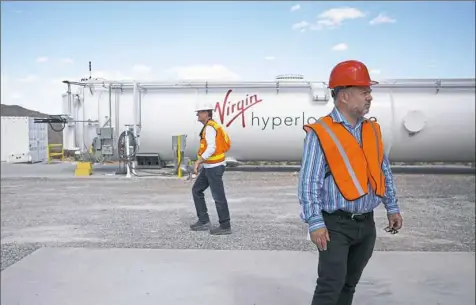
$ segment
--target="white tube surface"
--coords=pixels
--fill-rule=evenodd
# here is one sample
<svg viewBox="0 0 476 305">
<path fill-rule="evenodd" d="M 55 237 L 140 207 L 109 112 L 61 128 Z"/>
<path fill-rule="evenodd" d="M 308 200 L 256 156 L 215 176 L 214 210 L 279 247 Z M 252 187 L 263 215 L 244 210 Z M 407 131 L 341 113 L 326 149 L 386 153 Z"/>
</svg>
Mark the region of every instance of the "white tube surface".
<svg viewBox="0 0 476 305">
<path fill-rule="evenodd" d="M 241 87 L 237 85 L 225 89 L 221 82 L 220 88 L 213 88 L 212 83 L 201 89 L 172 88 L 156 90 L 150 89 L 143 95 L 141 102 L 142 127 L 140 131 L 140 145 L 138 153 L 159 153 L 163 160 L 173 160 L 172 135 L 188 134 L 185 156 L 194 159 L 199 142 L 198 134 L 202 126 L 198 121 L 194 109 L 199 99 L 205 98 L 217 104 L 214 118 L 225 127 L 232 141 L 232 147 L 227 155 L 241 161 L 255 160 L 300 161 L 305 133 L 302 127 L 329 113 L 334 105 L 331 98 L 326 102 L 322 100 L 329 92 L 323 85 L 318 83 L 308 86 L 303 83 L 292 83 L 299 88 L 276 87 L 266 83 L 266 88 Z M 428 85 L 424 88 L 414 88 L 404 85 L 393 88 L 389 88 L 384 85 L 375 87 L 372 94 L 374 99 L 368 117 L 376 117 L 382 128 L 386 151 L 393 162 L 475 162 L 475 93 L 474 80 L 469 80 L 470 85 L 460 86 L 463 88 L 444 88 L 437 90 L 436 85 Z M 107 94 L 99 95 L 98 90 L 91 96 L 89 90 L 85 90 L 84 102 L 78 107 L 85 107 L 83 119 L 99 120 L 99 125 L 103 126 L 105 118 L 98 117 L 98 102 L 102 113 L 109 113 Z M 124 90 L 120 95 L 120 103 L 118 120 L 120 125 L 114 127 L 122 130 L 126 124 L 133 125 L 137 120 L 137 105 L 133 101 L 133 90 Z M 85 123 L 76 123 L 84 127 L 86 146 L 96 135 L 96 126 L 89 126 Z M 65 132 L 65 146 L 75 142 L 68 139 L 73 134 L 82 137 L 82 130 L 75 133 Z"/>
</svg>

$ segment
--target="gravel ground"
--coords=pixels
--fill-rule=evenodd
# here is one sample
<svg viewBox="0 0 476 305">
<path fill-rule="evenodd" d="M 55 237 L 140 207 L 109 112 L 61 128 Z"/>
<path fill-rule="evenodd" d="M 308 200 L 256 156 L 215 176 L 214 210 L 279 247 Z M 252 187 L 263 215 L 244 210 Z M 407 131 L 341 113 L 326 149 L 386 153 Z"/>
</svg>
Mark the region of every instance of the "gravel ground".
<svg viewBox="0 0 476 305">
<path fill-rule="evenodd" d="M 166 248 L 241 249 L 316 251 L 311 243 L 306 240 L 306 228 L 299 218 L 299 206 L 296 193 L 297 173 L 249 172 L 227 172 L 224 177 L 232 218 L 233 234 L 228 236 L 212 236 L 205 232 L 189 232 L 188 225 L 195 220 L 190 181 L 166 178 L 136 178 L 131 180 L 112 177 L 98 179 L 93 177 L 83 178 L 1 178 L 1 266 L 2 270 L 43 246 Z M 381 206 L 375 211 L 379 229 L 376 250 L 385 251 L 475 251 L 475 176 L 450 175 L 395 175 L 397 188 L 404 219 L 404 228 L 398 235 L 389 235 L 382 230 L 386 225 L 385 209 Z M 216 211 L 208 190 L 206 195 L 212 221 L 217 223 Z"/>
</svg>

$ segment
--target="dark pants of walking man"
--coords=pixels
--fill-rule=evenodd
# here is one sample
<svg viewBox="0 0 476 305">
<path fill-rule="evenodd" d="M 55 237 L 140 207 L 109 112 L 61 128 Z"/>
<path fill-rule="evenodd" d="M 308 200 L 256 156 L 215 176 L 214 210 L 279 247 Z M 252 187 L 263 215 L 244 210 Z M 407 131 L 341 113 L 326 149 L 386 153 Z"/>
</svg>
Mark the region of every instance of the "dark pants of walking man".
<svg viewBox="0 0 476 305">
<path fill-rule="evenodd" d="M 209 168 L 203 168 L 198 175 L 192 188 L 192 192 L 199 222 L 206 223 L 210 221 L 204 196 L 204 191 L 210 186 L 212 196 L 215 202 L 220 224 L 220 228 L 226 229 L 230 228 L 230 217 L 229 210 L 224 188 L 223 179 L 223 175 L 225 171 L 225 166 L 223 165 Z"/>
<path fill-rule="evenodd" d="M 324 220 L 329 233 L 330 240 L 327 244 L 327 251 L 319 251 L 318 276 L 317 283 L 312 301 L 312 305 L 351 305 L 354 296 L 355 288 L 359 281 L 364 269 L 372 255 L 376 238 L 376 231 L 375 224 L 372 212 L 359 216 L 361 219 L 352 219 L 348 213 L 340 210 L 331 214 L 323 212 Z"/>
</svg>

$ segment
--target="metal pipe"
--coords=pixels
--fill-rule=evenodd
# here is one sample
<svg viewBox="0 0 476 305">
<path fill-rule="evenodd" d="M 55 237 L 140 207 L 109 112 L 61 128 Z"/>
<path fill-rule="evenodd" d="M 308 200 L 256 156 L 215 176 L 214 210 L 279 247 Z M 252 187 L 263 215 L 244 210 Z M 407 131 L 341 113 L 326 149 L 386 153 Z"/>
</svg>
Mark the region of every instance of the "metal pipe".
<svg viewBox="0 0 476 305">
<path fill-rule="evenodd" d="M 109 85 L 109 127 L 112 128 L 112 85 Z"/>
<path fill-rule="evenodd" d="M 95 89 L 94 88 L 94 92 L 91 86 L 90 88 L 90 92 L 93 91 L 94 93 L 98 92 L 98 100 L 99 102 L 101 100 L 102 94 L 105 91 L 101 90 L 100 91 Z M 98 101 L 97 105 L 97 115 L 98 121 L 100 121 L 101 115 L 101 105 Z M 107 122 L 104 124 L 103 125 L 105 126 Z"/>
<path fill-rule="evenodd" d="M 155 85 L 169 85 L 173 84 L 178 85 L 201 85 L 206 86 L 211 84 L 213 85 L 220 84 L 224 85 L 237 84 L 265 84 L 288 83 L 309 83 L 309 81 L 303 81 L 305 80 L 299 82 L 295 81 L 284 81 L 280 80 L 272 81 L 238 81 L 234 82 L 228 81 L 212 81 L 214 82 L 206 81 L 171 81 L 167 82 L 163 81 L 158 81 L 122 80 L 90 80 L 88 81 L 62 81 L 65 83 L 76 85 L 102 85 L 115 84 L 132 85 L 135 83 L 142 85 L 140 86 Z"/>
<path fill-rule="evenodd" d="M 68 84 L 68 88 L 67 92 L 68 96 L 68 116 L 72 116 L 72 111 L 71 107 L 72 109 L 71 94 L 71 84 Z"/>
<path fill-rule="evenodd" d="M 469 85 L 459 84 L 454 85 L 452 84 L 443 85 L 437 86 L 439 85 L 421 84 L 379 84 L 372 87 L 375 88 L 396 89 L 402 88 L 400 89 L 463 89 L 476 88 L 476 85 L 472 84 L 474 85 L 468 84 Z"/>
<path fill-rule="evenodd" d="M 119 97 L 120 97 L 117 91 L 115 91 L 115 122 L 114 126 L 115 130 L 115 141 L 114 141 L 116 148 L 117 146 L 117 142 L 119 138 L 120 134 L 120 126 L 119 128 L 120 122 L 120 118 L 119 113 L 120 115 L 119 102 Z"/>
<path fill-rule="evenodd" d="M 73 129 L 74 139 L 74 147 L 77 148 L 79 147 L 78 130 L 78 125 L 76 124 L 73 125 L 74 131 Z M 74 109 L 74 114 L 73 118 L 78 118 L 79 116 L 80 95 L 79 94 L 75 97 L 77 98 L 76 106 Z"/>
<path fill-rule="evenodd" d="M 69 122 L 73 122 L 78 123 L 78 122 L 83 123 L 99 123 L 99 120 L 72 120 Z"/>
<path fill-rule="evenodd" d="M 80 98 L 80 103 L 82 107 L 82 120 L 85 120 L 86 114 L 85 100 L 85 96 L 84 91 L 85 93 L 85 88 L 83 88 L 82 101 Z M 82 135 L 80 143 L 81 143 L 81 150 L 84 150 L 85 146 L 85 141 L 86 131 L 85 124 L 83 123 L 80 125 L 82 126 L 81 131 Z M 87 148 L 86 151 L 88 150 Z"/>
<path fill-rule="evenodd" d="M 162 86 L 146 87 L 143 89 L 150 90 L 165 90 L 188 89 L 211 89 L 232 88 L 239 89 L 243 88 L 260 89 L 310 89 L 314 88 L 310 85 L 296 86 L 297 85 L 288 86 L 290 85 L 282 86 L 281 83 L 278 87 L 277 85 L 271 86 L 266 86 L 262 85 L 262 86 L 251 85 L 245 86 L 247 85 L 237 85 L 215 86 L 204 87 L 194 86 Z M 122 89 L 126 91 L 135 88 L 132 86 L 112 86 L 113 89 Z M 96 91 L 100 92 L 105 89 L 97 88 Z"/>
<path fill-rule="evenodd" d="M 130 150 L 129 133 L 128 129 L 126 126 L 125 141 L 125 148 L 126 156 L 130 156 Z M 127 172 L 126 176 L 127 178 L 131 178 L 131 171 L 130 169 L 132 161 L 130 160 L 125 160 L 124 162 L 126 166 Z"/>
<path fill-rule="evenodd" d="M 327 86 L 324 86 L 320 83 L 305 82 L 301 83 L 292 82 L 286 83 L 275 82 L 273 83 L 226 83 L 198 84 L 141 84 L 144 89 L 153 88 L 161 88 L 165 87 L 170 88 L 184 87 L 191 88 L 207 88 L 209 89 L 217 87 L 267 87 L 274 88 L 278 86 L 284 88 L 295 87 L 299 87 L 299 88 L 312 86 L 316 87 L 327 88 Z M 410 83 L 412 82 L 405 83 L 381 83 L 374 86 L 375 87 L 390 86 L 394 86 L 396 87 L 401 86 L 418 87 L 423 86 L 432 87 L 451 88 L 456 86 L 471 87 L 476 87 L 476 82 L 444 82 L 436 83 L 431 82 L 421 83 Z M 122 85 L 128 87 L 128 84 L 124 84 Z"/>
<path fill-rule="evenodd" d="M 263 84 L 235 84 L 229 83 L 227 84 L 219 84 L 205 85 L 195 84 L 191 85 L 185 84 L 177 85 L 179 84 L 168 84 L 142 85 L 142 88 L 146 90 L 149 89 L 172 89 L 183 88 L 200 89 L 229 88 L 279 88 L 311 88 L 313 84 L 309 83 L 298 84 L 289 83 L 285 84 L 281 83 Z M 135 86 L 132 84 L 111 84 L 113 87 L 113 89 L 130 89 Z M 98 91 L 103 90 L 102 85 L 96 84 L 97 88 L 95 85 L 91 85 Z M 82 86 L 91 86 L 89 85 L 79 85 Z"/>
<path fill-rule="evenodd" d="M 133 84 L 133 125 L 134 123 L 133 127 L 134 137 L 137 137 L 137 98 L 137 84 L 135 81 Z"/>
<path fill-rule="evenodd" d="M 167 82 L 161 81 L 143 81 L 137 80 L 133 81 L 127 80 L 89 80 L 87 81 L 62 81 L 66 84 L 84 86 L 91 85 L 107 85 L 111 84 L 127 86 L 133 86 L 135 82 L 141 86 L 154 86 L 156 87 L 165 86 L 169 87 L 184 86 L 214 87 L 219 85 L 226 86 L 245 86 L 268 85 L 274 86 L 279 83 L 280 86 L 303 84 L 319 84 L 327 86 L 327 83 L 322 81 L 313 81 L 309 80 L 295 81 L 278 80 L 270 81 L 239 81 L 231 82 L 216 81 L 212 82 L 204 81 L 171 81 Z M 422 83 L 420 84 L 439 86 L 445 86 L 445 83 L 460 83 L 460 85 L 476 86 L 476 79 L 472 78 L 457 78 L 455 79 L 395 79 L 381 80 L 377 86 L 388 85 L 406 85 Z"/>
<path fill-rule="evenodd" d="M 206 86 L 194 85 L 173 85 L 167 84 L 147 85 L 142 87 L 147 90 L 165 90 L 188 89 L 211 89 L 230 88 L 269 89 L 309 89 L 316 88 L 311 84 L 306 83 L 301 85 L 287 83 L 259 84 L 234 84 L 230 83 L 225 85 L 219 84 L 214 84 Z M 462 84 L 409 84 L 411 83 L 403 84 L 395 84 L 385 83 L 372 86 L 376 89 L 383 88 L 388 89 L 390 88 L 397 89 L 467 89 L 476 88 L 476 84 L 472 83 Z M 115 86 L 111 84 L 113 89 L 118 89 L 129 90 L 134 88 L 134 85 L 123 84 Z M 97 89 L 97 91 L 101 91 L 101 89 Z"/>
<path fill-rule="evenodd" d="M 141 112 L 142 108 L 142 93 L 143 92 L 139 91 L 139 104 L 138 108 L 139 116 L 139 126 L 140 130 L 139 128 L 140 131 L 142 127 L 142 110 Z"/>
<path fill-rule="evenodd" d="M 425 82 L 425 83 L 429 82 L 433 82 L 433 83 L 441 81 L 450 82 L 469 82 L 467 81 L 475 82 L 476 80 L 475 78 L 436 78 L 420 79 L 410 78 L 406 79 L 402 78 L 398 78 L 396 79 L 384 79 L 379 81 L 379 83 L 394 82 L 404 82 L 402 83 L 409 82 Z"/>
</svg>

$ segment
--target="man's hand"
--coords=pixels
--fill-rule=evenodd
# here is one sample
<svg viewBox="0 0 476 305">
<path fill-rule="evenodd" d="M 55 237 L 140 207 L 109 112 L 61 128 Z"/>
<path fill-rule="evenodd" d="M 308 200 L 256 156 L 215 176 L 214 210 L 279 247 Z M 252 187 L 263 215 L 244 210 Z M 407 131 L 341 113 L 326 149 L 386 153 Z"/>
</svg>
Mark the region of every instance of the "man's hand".
<svg viewBox="0 0 476 305">
<path fill-rule="evenodd" d="M 312 242 L 318 247 L 319 251 L 327 250 L 327 242 L 330 241 L 329 234 L 327 228 L 324 227 L 316 230 L 310 233 L 310 237 Z"/>
<path fill-rule="evenodd" d="M 200 164 L 200 160 L 197 160 L 194 165 L 194 174 L 197 175 L 198 175 L 198 169 Z"/>
<path fill-rule="evenodd" d="M 391 229 L 393 228 L 393 229 L 397 230 L 401 229 L 403 222 L 403 220 L 399 212 L 394 214 L 388 215 L 388 219 L 389 223 L 388 227 Z"/>
</svg>

